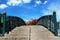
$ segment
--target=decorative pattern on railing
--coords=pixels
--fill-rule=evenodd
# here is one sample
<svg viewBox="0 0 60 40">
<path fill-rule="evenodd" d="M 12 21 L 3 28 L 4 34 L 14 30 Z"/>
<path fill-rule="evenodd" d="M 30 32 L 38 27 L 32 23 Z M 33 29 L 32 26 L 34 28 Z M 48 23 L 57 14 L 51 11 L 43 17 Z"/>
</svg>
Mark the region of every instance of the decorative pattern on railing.
<svg viewBox="0 0 60 40">
<path fill-rule="evenodd" d="M 26 25 L 23 19 L 20 18 L 15 16 L 6 16 L 6 12 L 2 13 L 4 14 L 0 14 L 0 35 L 1 33 L 3 37 L 6 32 L 9 33 L 9 31 L 13 30 L 15 27 L 20 27 L 18 26 Z"/>
<path fill-rule="evenodd" d="M 53 15 L 48 15 L 40 17 L 37 21 L 36 25 L 42 25 L 48 29 L 56 35 L 54 36 L 58 36 L 58 29 L 56 17 L 56 12 L 54 10 Z"/>
</svg>

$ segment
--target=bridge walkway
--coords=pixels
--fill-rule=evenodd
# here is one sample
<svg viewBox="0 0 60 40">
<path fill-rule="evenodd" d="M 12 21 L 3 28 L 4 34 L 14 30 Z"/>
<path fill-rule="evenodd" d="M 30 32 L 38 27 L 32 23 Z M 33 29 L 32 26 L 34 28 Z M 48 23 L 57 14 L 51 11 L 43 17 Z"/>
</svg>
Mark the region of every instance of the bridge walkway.
<svg viewBox="0 0 60 40">
<path fill-rule="evenodd" d="M 25 26 L 17 27 L 13 30 L 10 32 L 8 33 L 10 34 L 5 34 L 5 36 L 4 37 L 0 37 L 0 40 L 60 40 L 60 37 L 53 36 L 55 35 L 52 33 L 47 29 L 42 26 L 37 25 L 33 26 L 35 25 L 28 25 L 30 26 Z"/>
</svg>

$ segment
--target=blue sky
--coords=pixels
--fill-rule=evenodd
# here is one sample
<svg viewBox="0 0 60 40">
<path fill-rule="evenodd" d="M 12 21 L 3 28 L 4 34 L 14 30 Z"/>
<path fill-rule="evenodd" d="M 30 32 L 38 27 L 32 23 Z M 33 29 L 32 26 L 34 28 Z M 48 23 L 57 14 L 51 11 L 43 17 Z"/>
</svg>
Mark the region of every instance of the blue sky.
<svg viewBox="0 0 60 40">
<path fill-rule="evenodd" d="M 7 13 L 7 15 L 16 16 L 20 17 L 21 18 L 26 21 L 33 19 L 37 19 L 41 17 L 41 16 L 53 14 L 51 13 L 54 11 L 58 12 L 57 13 L 57 21 L 60 21 L 60 17 L 59 19 L 60 15 L 59 12 L 60 14 L 60 0 L 0 0 L 0 13 L 3 13 L 5 10 Z"/>
</svg>

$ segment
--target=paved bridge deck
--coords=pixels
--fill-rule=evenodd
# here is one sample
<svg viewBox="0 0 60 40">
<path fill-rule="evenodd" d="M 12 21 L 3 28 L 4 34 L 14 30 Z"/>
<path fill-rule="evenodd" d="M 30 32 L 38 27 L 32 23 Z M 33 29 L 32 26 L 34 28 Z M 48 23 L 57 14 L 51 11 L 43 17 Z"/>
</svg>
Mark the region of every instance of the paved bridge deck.
<svg viewBox="0 0 60 40">
<path fill-rule="evenodd" d="M 8 34 L 4 34 L 6 35 L 4 37 L 0 37 L 0 40 L 60 40 L 60 37 L 56 37 L 47 29 L 42 26 L 37 26 L 39 25 L 33 26 L 29 25 L 31 26 L 25 26 L 17 27 Z"/>
</svg>

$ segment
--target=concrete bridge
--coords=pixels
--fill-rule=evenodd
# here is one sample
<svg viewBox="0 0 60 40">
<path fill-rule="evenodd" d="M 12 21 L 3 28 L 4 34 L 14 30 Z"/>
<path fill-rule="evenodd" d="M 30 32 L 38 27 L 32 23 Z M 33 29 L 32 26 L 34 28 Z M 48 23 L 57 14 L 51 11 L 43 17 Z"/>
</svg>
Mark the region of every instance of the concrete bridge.
<svg viewBox="0 0 60 40">
<path fill-rule="evenodd" d="M 0 37 L 0 40 L 60 40 L 60 37 L 57 37 L 51 32 L 46 28 L 42 26 L 38 25 L 31 25 L 27 26 L 23 26 L 17 27 L 10 32 L 9 33 L 8 35 L 6 32 L 4 37 Z"/>
</svg>

